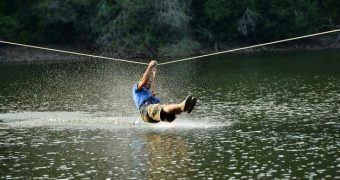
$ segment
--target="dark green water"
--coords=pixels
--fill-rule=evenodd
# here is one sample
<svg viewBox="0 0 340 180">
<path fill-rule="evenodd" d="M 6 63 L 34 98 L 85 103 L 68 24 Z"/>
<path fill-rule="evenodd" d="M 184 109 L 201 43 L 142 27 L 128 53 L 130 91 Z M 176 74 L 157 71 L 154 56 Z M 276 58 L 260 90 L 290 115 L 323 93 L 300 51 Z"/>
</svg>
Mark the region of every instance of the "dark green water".
<svg viewBox="0 0 340 180">
<path fill-rule="evenodd" d="M 131 87 L 140 77 L 146 66 L 120 63 L 109 61 L 95 61 L 49 64 L 13 65 L 0 65 L 0 178 L 10 179 L 15 178 L 75 178 L 102 179 L 106 178 L 119 179 L 175 179 L 179 178 L 196 179 L 220 178 L 229 179 L 322 179 L 340 179 L 340 52 L 283 53 L 252 55 L 242 55 L 222 56 L 161 66 L 158 68 L 157 89 L 163 102 L 179 102 L 189 93 L 198 97 L 198 104 L 193 113 L 180 115 L 174 123 L 146 124 L 132 125 L 138 118 L 131 95 Z"/>
</svg>

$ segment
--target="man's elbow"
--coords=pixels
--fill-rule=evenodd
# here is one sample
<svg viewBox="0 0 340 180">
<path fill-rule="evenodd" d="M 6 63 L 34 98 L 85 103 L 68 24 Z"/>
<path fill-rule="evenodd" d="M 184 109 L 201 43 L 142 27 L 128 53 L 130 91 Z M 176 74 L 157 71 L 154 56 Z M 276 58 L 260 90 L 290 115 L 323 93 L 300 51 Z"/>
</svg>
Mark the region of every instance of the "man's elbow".
<svg viewBox="0 0 340 180">
<path fill-rule="evenodd" d="M 140 81 L 138 84 L 137 89 L 140 90 L 145 86 L 147 85 L 147 82 Z"/>
</svg>

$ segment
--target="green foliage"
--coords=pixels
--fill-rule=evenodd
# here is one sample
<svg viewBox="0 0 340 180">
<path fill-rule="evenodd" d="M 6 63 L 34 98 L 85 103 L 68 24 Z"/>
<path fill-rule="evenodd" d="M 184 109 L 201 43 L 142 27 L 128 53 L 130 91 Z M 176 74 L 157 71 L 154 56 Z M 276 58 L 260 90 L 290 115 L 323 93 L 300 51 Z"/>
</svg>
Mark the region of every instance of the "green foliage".
<svg viewBox="0 0 340 180">
<path fill-rule="evenodd" d="M 184 56 L 195 53 L 201 48 L 205 49 L 218 48 L 218 45 L 226 45 L 246 43 L 263 42 L 296 36 L 319 31 L 325 29 L 340 26 L 340 1 L 328 0 L 292 0 L 288 1 L 276 0 L 197 0 L 193 1 L 187 0 L 73 0 L 1 0 L 0 5 L 0 38 L 8 40 L 23 42 L 80 45 L 92 45 L 104 49 L 141 50 L 158 52 L 162 56 Z"/>
<path fill-rule="evenodd" d="M 102 0 L 100 5 L 98 7 L 98 14 L 95 18 L 96 23 L 91 25 L 100 27 L 97 34 L 96 41 L 97 45 L 101 47 L 112 48 L 127 48 L 131 49 L 148 46 L 150 40 L 149 35 L 145 32 L 148 32 L 150 27 L 148 25 L 148 19 L 143 16 L 148 14 L 143 14 L 150 6 L 147 1 L 133 0 L 118 0 L 115 4 L 109 3 L 105 0 Z"/>
<path fill-rule="evenodd" d="M 322 17 L 321 22 L 322 23 L 324 27 L 329 27 L 333 28 L 335 27 L 339 28 L 340 26 L 340 1 L 328 0 L 323 0 L 319 2 L 318 6 L 320 10 L 320 13 Z"/>
<path fill-rule="evenodd" d="M 204 4 L 204 10 L 208 18 L 209 18 L 214 21 L 218 21 L 226 19 L 232 15 L 233 11 L 231 3 L 234 1 L 222 0 L 206 0 Z"/>
<path fill-rule="evenodd" d="M 20 27 L 18 20 L 14 17 L 4 15 L 0 14 L 0 38 L 12 39 L 16 40 L 16 35 L 17 31 Z"/>
<path fill-rule="evenodd" d="M 151 49 L 156 49 L 164 44 L 171 43 L 190 36 L 188 23 L 190 19 L 186 12 L 187 4 L 183 1 L 176 0 L 172 1 L 162 0 L 121 0 L 114 4 L 109 4 L 107 1 L 103 0 L 98 7 L 98 13 L 95 18 L 98 23 L 94 26 L 99 27 L 98 36 L 96 40 L 97 45 L 104 47 L 136 49 L 142 50 Z"/>
<path fill-rule="evenodd" d="M 198 42 L 194 41 L 191 39 L 183 38 L 185 39 L 182 39 L 178 42 L 161 46 L 159 49 L 159 51 L 162 56 L 171 57 L 184 57 L 188 55 L 189 54 L 195 54 L 200 47 L 200 45 Z"/>
<path fill-rule="evenodd" d="M 3 0 L 1 1 L 0 2 L 0 39 L 12 39 L 16 41 L 18 40 L 22 41 L 26 41 L 21 37 L 26 36 L 26 32 L 22 26 L 23 26 L 19 18 L 21 14 L 18 12 L 14 11 L 11 7 L 13 5 L 19 3 L 16 1 Z"/>
<path fill-rule="evenodd" d="M 285 38 L 317 31 L 320 26 L 319 22 L 321 17 L 320 16 L 318 6 L 318 1 L 314 0 L 293 0 L 289 1 L 275 0 L 268 1 L 264 0 L 206 0 L 204 1 L 203 11 L 199 9 L 195 9 L 200 17 L 204 17 L 204 21 L 198 19 L 194 24 L 196 28 L 201 27 L 211 32 L 214 37 L 209 39 L 215 42 L 234 43 L 266 41 Z"/>
<path fill-rule="evenodd" d="M 282 0 L 273 0 L 268 3 L 257 4 L 255 8 L 260 10 L 259 11 L 260 16 L 258 24 L 259 28 L 255 34 L 259 39 L 269 40 L 276 39 L 285 38 L 308 33 L 315 32 L 318 28 L 318 19 L 320 18 L 318 13 L 316 1 L 310 0 L 280 1 Z"/>
<path fill-rule="evenodd" d="M 243 15 L 241 17 L 239 21 L 238 22 L 238 28 L 237 28 L 239 32 L 243 35 L 248 35 L 250 32 L 255 30 L 258 18 L 258 14 L 254 11 L 250 9 L 247 8 Z"/>
<path fill-rule="evenodd" d="M 35 31 L 37 35 L 37 40 L 41 42 L 54 43 L 66 43 L 70 44 L 80 42 L 89 41 L 91 36 L 91 32 L 90 21 L 91 17 L 94 12 L 92 6 L 94 5 L 93 1 L 89 0 L 62 0 L 64 1 L 56 0 L 42 0 L 32 5 L 32 15 L 36 20 L 36 27 Z"/>
</svg>

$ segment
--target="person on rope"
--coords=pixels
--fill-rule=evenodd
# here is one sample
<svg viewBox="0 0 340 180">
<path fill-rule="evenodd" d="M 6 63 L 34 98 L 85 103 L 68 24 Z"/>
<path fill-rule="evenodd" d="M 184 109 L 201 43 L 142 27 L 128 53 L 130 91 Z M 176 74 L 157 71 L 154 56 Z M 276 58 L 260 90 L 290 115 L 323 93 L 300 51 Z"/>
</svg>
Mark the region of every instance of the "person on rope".
<svg viewBox="0 0 340 180">
<path fill-rule="evenodd" d="M 138 83 L 133 86 L 132 92 L 135 104 L 137 108 L 140 113 L 142 119 L 146 122 L 153 123 L 157 123 L 163 121 L 171 122 L 175 119 L 177 114 L 184 112 L 191 113 L 194 108 L 196 104 L 197 100 L 196 98 L 189 95 L 185 98 L 185 100 L 180 103 L 176 104 L 160 104 L 160 99 L 156 97 L 154 90 L 150 90 L 151 86 L 154 84 L 155 68 L 157 65 L 157 61 L 151 61 L 148 66 L 144 73 L 142 79 Z"/>
</svg>

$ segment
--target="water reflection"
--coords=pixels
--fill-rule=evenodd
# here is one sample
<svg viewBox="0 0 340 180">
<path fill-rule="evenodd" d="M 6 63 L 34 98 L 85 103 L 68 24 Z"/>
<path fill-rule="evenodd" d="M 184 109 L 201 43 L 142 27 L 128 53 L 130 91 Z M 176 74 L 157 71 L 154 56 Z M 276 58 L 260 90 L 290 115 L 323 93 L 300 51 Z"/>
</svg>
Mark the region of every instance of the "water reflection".
<svg viewBox="0 0 340 180">
<path fill-rule="evenodd" d="M 171 135 L 162 135 L 158 133 L 149 133 L 142 136 L 142 142 L 144 142 L 140 152 L 136 153 L 139 155 L 142 155 L 140 160 L 144 162 L 145 166 L 143 170 L 145 172 L 145 176 L 151 178 L 158 178 L 156 179 L 165 178 L 176 178 L 179 174 L 183 176 L 187 175 L 187 168 L 189 164 L 188 161 L 189 157 L 188 150 L 188 145 L 185 139 L 180 138 L 175 134 Z"/>
</svg>

